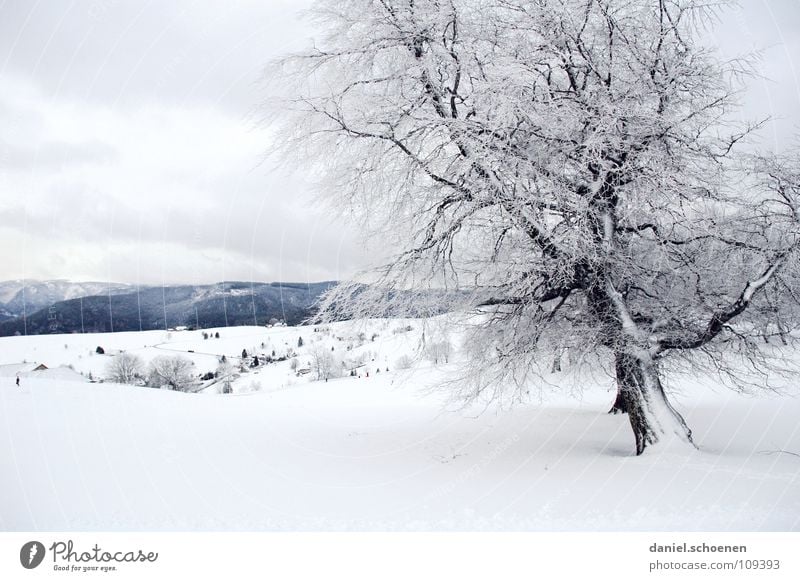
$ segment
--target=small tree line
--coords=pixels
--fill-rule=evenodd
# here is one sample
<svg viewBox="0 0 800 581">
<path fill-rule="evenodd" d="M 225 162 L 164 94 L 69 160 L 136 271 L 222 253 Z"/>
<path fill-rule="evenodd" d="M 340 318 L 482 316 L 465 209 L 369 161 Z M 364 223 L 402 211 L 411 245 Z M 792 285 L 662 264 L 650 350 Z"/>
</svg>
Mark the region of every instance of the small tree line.
<svg viewBox="0 0 800 581">
<path fill-rule="evenodd" d="M 107 370 L 107 379 L 112 382 L 136 385 L 142 385 L 155 388 L 169 389 L 179 391 L 189 391 L 197 382 L 193 372 L 194 363 L 188 358 L 178 355 L 158 355 L 147 364 L 138 356 L 131 353 L 123 352 L 116 356 L 109 362 Z"/>
</svg>

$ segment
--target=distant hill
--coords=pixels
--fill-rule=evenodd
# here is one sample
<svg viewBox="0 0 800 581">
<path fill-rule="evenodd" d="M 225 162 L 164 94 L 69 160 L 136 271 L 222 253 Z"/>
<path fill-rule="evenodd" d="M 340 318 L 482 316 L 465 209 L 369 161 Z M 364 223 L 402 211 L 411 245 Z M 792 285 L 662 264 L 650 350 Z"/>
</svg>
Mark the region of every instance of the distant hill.
<svg viewBox="0 0 800 581">
<path fill-rule="evenodd" d="M 179 326 L 208 327 L 246 325 L 264 325 L 273 318 L 291 325 L 299 323 L 311 314 L 317 298 L 335 282 L 309 283 L 267 283 L 229 282 L 206 285 L 185 285 L 146 287 L 100 283 L 72 283 L 65 281 L 26 282 L 22 290 L 20 281 L 0 282 L 0 335 L 155 330 Z"/>
<path fill-rule="evenodd" d="M 57 302 L 82 297 L 124 293 L 133 291 L 137 287 L 129 284 L 96 282 L 75 282 L 64 280 L 34 281 L 26 280 L 0 281 L 0 320 L 32 314 Z"/>
</svg>

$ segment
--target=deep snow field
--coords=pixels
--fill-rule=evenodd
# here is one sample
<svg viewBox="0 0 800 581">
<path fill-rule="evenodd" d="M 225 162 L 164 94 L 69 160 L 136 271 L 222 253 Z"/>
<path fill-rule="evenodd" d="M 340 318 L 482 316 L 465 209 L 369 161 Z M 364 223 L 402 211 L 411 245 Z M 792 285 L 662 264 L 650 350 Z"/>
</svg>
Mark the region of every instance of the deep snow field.
<svg viewBox="0 0 800 581">
<path fill-rule="evenodd" d="M 0 337 L 0 530 L 304 530 L 615 530 L 800 531 L 800 390 L 787 383 L 784 394 L 741 395 L 716 386 L 712 377 L 680 378 L 674 400 L 692 428 L 699 448 L 659 446 L 636 458 L 627 417 L 607 415 L 614 394 L 611 379 L 601 373 L 585 378 L 567 372 L 547 377 L 553 388 L 510 410 L 477 408 L 455 409 L 435 387 L 454 373 L 457 363 L 434 365 L 420 356 L 421 322 L 394 320 L 331 324 L 322 331 L 306 327 L 240 327 L 205 330 L 221 338 L 204 340 L 198 331 Z M 193 359 L 197 375 L 216 368 L 221 353 L 234 361 L 243 351 L 280 355 L 293 348 L 303 369 L 315 344 L 366 361 L 355 376 L 316 382 L 314 372 L 297 377 L 288 360 L 251 370 L 233 383 L 234 394 L 221 395 L 218 383 L 197 394 L 87 381 L 104 377 L 110 359 L 122 349 L 144 358 L 177 352 Z M 413 364 L 405 370 L 396 364 L 405 355 Z M 41 362 L 48 370 L 29 371 Z M 93 353 L 99 344 L 106 355 Z"/>
</svg>

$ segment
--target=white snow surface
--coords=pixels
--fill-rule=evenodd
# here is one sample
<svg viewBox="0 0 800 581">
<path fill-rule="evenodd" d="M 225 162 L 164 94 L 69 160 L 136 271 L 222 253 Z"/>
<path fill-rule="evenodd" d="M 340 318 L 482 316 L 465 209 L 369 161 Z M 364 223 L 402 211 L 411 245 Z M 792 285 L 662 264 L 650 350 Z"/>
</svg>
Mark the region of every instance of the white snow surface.
<svg viewBox="0 0 800 581">
<path fill-rule="evenodd" d="M 693 429 L 699 450 L 678 443 L 655 446 L 636 458 L 627 416 L 608 416 L 614 386 L 607 375 L 556 374 L 541 395 L 508 411 L 491 407 L 455 409 L 436 388 L 457 372 L 457 364 L 434 366 L 418 357 L 422 325 L 418 320 L 331 324 L 319 333 L 308 327 L 240 327 L 205 330 L 222 338 L 203 340 L 200 331 L 62 335 L 0 338 L 0 530 L 207 530 L 230 531 L 259 530 L 572 530 L 800 531 L 800 401 L 797 389 L 787 384 L 784 395 L 741 395 L 718 387 L 712 378 L 676 379 L 673 398 Z M 193 359 L 198 375 L 216 368 L 221 353 L 235 361 L 242 351 L 281 355 L 293 348 L 303 368 L 315 343 L 352 357 L 360 352 L 367 363 L 356 376 L 315 382 L 313 373 L 297 378 L 286 361 L 252 370 L 235 381 L 233 395 L 220 395 L 216 386 L 194 394 L 89 381 L 102 378 L 113 355 L 125 349 L 147 359 L 174 351 Z M 414 360 L 411 369 L 394 369 L 402 354 Z M 49 369 L 30 371 L 39 362 Z M 93 353 L 99 344 L 107 355 Z"/>
</svg>

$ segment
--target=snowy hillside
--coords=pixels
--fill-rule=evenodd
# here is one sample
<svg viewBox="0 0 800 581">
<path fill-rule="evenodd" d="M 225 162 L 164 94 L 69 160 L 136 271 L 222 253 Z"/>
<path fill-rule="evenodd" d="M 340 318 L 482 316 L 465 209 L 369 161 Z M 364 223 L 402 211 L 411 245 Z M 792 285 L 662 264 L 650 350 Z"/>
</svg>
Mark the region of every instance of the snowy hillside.
<svg viewBox="0 0 800 581">
<path fill-rule="evenodd" d="M 108 295 L 115 295 L 133 290 L 136 286 L 128 284 L 97 282 L 76 282 L 64 280 L 34 281 L 24 280 L 0 281 L 0 310 L 11 316 L 20 316 L 27 313 L 29 315 L 56 302 L 87 296 Z"/>
<path fill-rule="evenodd" d="M 171 285 L 149 286 L 117 285 L 106 283 L 71 283 L 63 281 L 26 282 L 12 281 L 0 284 L 0 296 L 13 296 L 8 302 L 0 302 L 0 336 L 82 332 L 139 331 L 184 326 L 204 327 L 264 324 L 274 318 L 293 324 L 308 318 L 319 295 L 331 286 L 331 282 L 307 283 L 284 283 L 226 282 L 207 285 Z"/>
<path fill-rule="evenodd" d="M 614 389 L 608 376 L 564 373 L 548 376 L 548 390 L 511 410 L 452 407 L 437 387 L 457 372 L 457 363 L 435 365 L 421 348 L 423 324 L 414 320 L 386 320 L 317 327 L 235 327 L 201 331 L 149 332 L 0 338 L 0 524 L 2 530 L 758 530 L 800 530 L 800 399 L 788 396 L 744 396 L 721 390 L 708 378 L 675 381 L 677 402 L 692 427 L 700 449 L 657 447 L 636 458 L 627 417 L 607 415 Z M 215 371 L 223 354 L 238 369 L 242 353 L 285 360 L 236 372 L 231 395 L 222 395 L 220 381 L 198 382 L 199 394 L 87 381 L 105 377 L 109 363 L 122 350 L 149 361 L 162 354 L 180 354 L 192 360 L 195 377 Z M 318 382 L 314 358 L 330 352 L 340 371 Z M 453 359 L 458 359 L 459 340 L 453 336 Z"/>
</svg>

